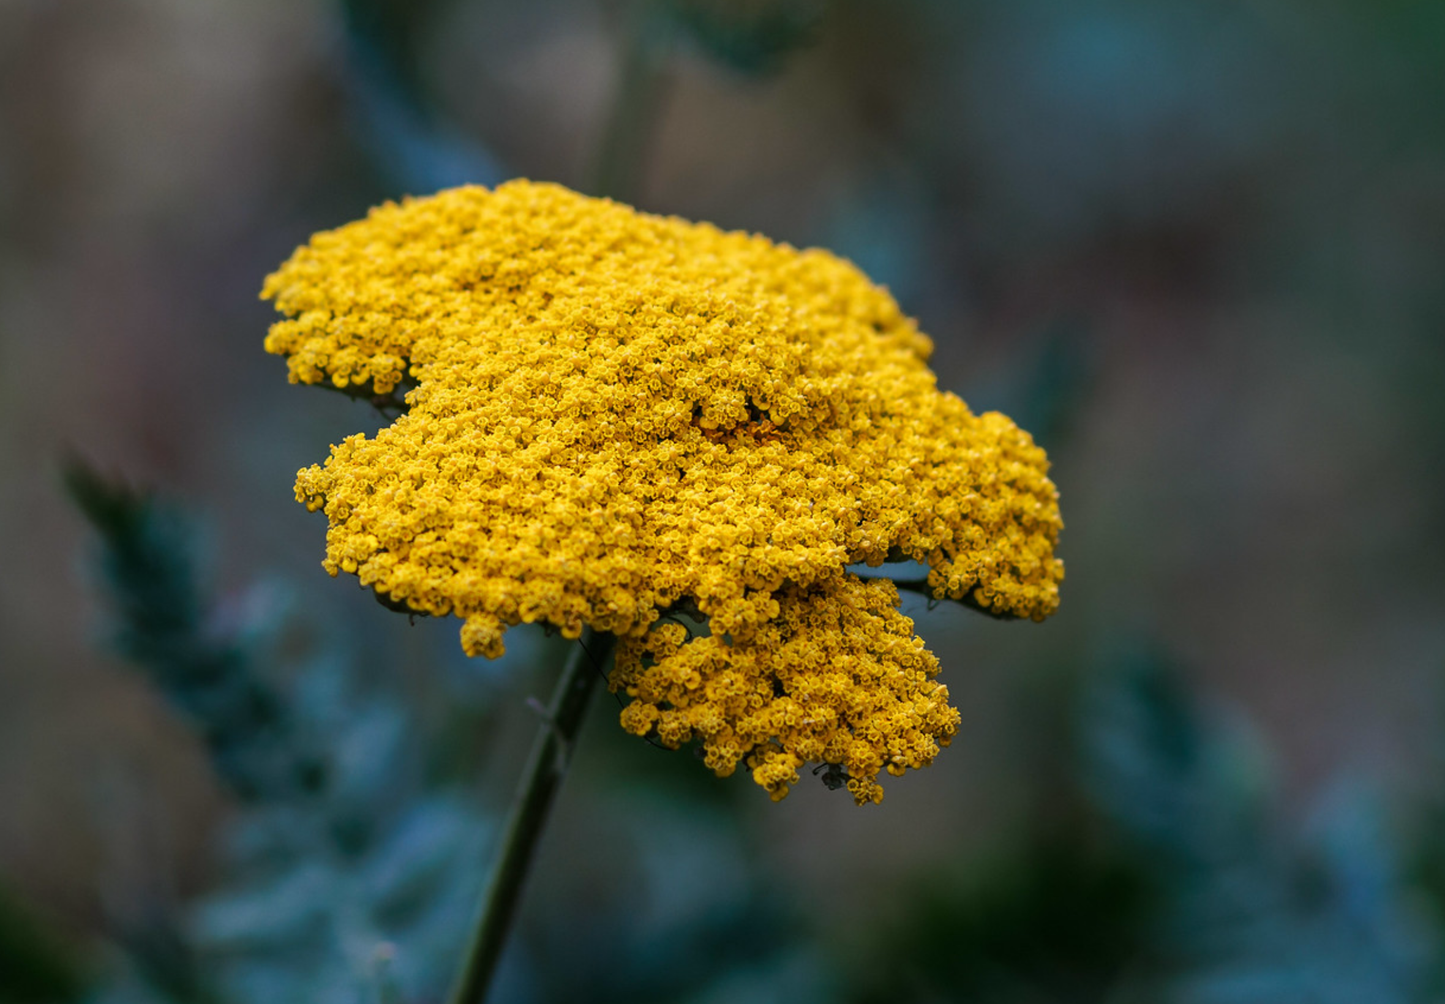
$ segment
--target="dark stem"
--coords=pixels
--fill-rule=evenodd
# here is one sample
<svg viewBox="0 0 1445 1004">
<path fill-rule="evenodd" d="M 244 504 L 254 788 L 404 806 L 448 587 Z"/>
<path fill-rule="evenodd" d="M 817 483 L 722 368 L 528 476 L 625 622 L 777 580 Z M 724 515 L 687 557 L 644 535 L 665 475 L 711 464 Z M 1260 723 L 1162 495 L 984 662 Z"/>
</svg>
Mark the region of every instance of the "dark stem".
<svg viewBox="0 0 1445 1004">
<path fill-rule="evenodd" d="M 960 598 L 953 601 L 996 620 L 1009 621 L 1020 619 L 1016 614 L 999 612 L 981 605 L 970 591 Z M 901 592 L 911 592 L 929 598 L 931 610 L 932 604 L 944 601 L 937 598 L 925 579 L 909 580 L 893 579 L 894 585 Z"/>
<path fill-rule="evenodd" d="M 616 640 L 612 634 L 595 634 L 588 628 L 565 664 L 516 791 L 461 973 L 450 998 L 451 1004 L 483 1004 L 516 911 L 525 879 L 557 790 L 563 780 L 588 703 Z"/>
<path fill-rule="evenodd" d="M 588 194 L 632 202 L 658 110 L 663 96 L 662 80 L 666 66 L 670 39 L 670 27 L 657 11 L 655 0 L 635 0 L 629 13 L 632 22 L 627 26 L 626 47 L 622 55 L 617 88 L 596 159 L 592 167 Z"/>
</svg>

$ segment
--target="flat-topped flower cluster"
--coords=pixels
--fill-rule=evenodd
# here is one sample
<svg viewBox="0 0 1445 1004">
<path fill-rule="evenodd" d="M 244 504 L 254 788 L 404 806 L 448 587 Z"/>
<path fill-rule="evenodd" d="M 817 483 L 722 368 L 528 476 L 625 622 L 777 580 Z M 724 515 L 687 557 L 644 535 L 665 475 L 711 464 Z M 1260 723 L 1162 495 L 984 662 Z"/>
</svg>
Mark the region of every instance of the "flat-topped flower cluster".
<svg viewBox="0 0 1445 1004">
<path fill-rule="evenodd" d="M 891 584 L 860 580 L 846 566 L 906 558 L 926 562 L 934 596 L 967 600 L 994 614 L 1042 619 L 1056 609 L 1063 569 L 1053 552 L 1062 523 L 1044 452 L 1002 414 L 973 415 L 957 396 L 939 391 L 926 361 L 932 345 L 886 292 L 841 258 L 581 196 L 557 185 L 515 181 L 493 190 L 469 186 L 377 208 L 365 219 L 315 237 L 268 279 L 263 292 L 285 316 L 268 334 L 266 350 L 286 356 L 292 380 L 386 394 L 407 385 L 405 413 L 373 437 L 353 435 L 297 478 L 297 498 L 329 517 L 326 570 L 353 573 L 391 602 L 419 613 L 459 615 L 467 653 L 500 656 L 508 626 L 542 621 L 575 638 L 586 625 L 621 638 L 611 684 L 636 699 L 623 712 L 623 727 L 675 747 L 696 738 L 719 775 L 745 762 L 774 798 L 782 798 L 804 763 L 840 764 L 859 803 L 882 798 L 876 775 L 926 765 L 960 722 Z M 711 634 L 694 638 L 667 615 L 685 608 L 705 616 Z"/>
</svg>

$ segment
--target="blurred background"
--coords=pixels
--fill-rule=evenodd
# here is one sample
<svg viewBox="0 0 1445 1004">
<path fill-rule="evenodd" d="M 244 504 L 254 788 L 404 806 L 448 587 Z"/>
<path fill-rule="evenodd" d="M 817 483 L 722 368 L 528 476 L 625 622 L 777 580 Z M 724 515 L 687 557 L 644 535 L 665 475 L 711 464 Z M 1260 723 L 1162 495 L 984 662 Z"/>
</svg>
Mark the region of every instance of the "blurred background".
<svg viewBox="0 0 1445 1004">
<path fill-rule="evenodd" d="M 774 806 L 743 776 L 717 781 L 688 752 L 662 753 L 620 732 L 611 696 L 598 700 L 544 844 L 495 1001 L 1445 1001 L 1445 574 L 1445 41 L 1445 6 L 1431 0 L 531 0 L 0 0 L 0 876 L 0 1001 L 441 1001 L 503 810 L 565 643 L 514 629 L 500 663 L 465 660 L 452 622 L 410 622 L 320 569 L 325 521 L 292 501 L 293 475 L 345 436 L 386 422 L 369 404 L 286 384 L 284 363 L 260 350 L 273 310 L 256 299 L 262 278 L 315 230 L 342 225 L 388 197 L 525 176 L 846 255 L 893 292 L 936 343 L 935 372 L 977 410 L 1004 409 L 1050 450 L 1066 523 L 1062 611 L 1045 625 L 1010 624 L 904 597 L 964 716 L 961 737 L 929 768 L 889 782 L 882 807 L 863 809 L 810 777 Z"/>
</svg>

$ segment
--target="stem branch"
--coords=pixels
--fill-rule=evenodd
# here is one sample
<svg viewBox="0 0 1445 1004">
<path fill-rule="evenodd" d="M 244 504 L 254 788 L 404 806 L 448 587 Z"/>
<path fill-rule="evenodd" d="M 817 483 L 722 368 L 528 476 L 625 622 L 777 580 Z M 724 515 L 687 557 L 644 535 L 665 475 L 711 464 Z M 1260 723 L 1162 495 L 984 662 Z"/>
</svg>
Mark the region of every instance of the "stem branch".
<svg viewBox="0 0 1445 1004">
<path fill-rule="evenodd" d="M 996 620 L 1008 621 L 1020 619 L 1015 614 L 1000 612 L 982 605 L 976 600 L 971 591 L 953 601 Z M 931 604 L 940 601 L 934 594 L 926 579 L 904 580 L 894 578 L 893 583 L 900 592 L 911 592 L 928 598 Z"/>
</svg>

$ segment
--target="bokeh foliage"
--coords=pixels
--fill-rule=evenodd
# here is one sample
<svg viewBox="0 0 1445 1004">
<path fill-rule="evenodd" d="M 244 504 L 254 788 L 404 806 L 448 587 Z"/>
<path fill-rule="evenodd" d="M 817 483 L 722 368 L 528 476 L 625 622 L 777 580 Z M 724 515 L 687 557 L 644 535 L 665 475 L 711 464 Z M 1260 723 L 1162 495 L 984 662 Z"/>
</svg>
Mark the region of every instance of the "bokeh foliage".
<svg viewBox="0 0 1445 1004">
<path fill-rule="evenodd" d="M 1038 644 L 933 619 L 951 688 L 998 675 L 967 709 L 972 727 L 1009 715 L 1007 744 L 946 754 L 1008 792 L 1016 812 L 982 813 L 947 763 L 919 781 L 958 809 L 937 841 L 850 838 L 856 825 L 761 822 L 738 787 L 619 736 L 600 704 L 569 795 L 581 837 L 552 856 L 498 999 L 1037 1001 L 1435 1001 L 1445 994 L 1445 813 L 1438 761 L 1387 753 L 1399 790 L 1376 782 L 1360 736 L 1428 718 L 1438 671 L 1445 400 L 1442 192 L 1445 10 L 1430 1 L 1176 5 L 1129 0 L 657 2 L 666 96 L 638 154 L 664 165 L 633 193 L 651 207 L 834 246 L 889 284 L 938 342 L 938 372 L 977 407 L 1007 410 L 1052 452 L 1065 498 L 1065 609 Z M 52 583 L 67 568 L 55 493 L 18 489 L 44 480 L 56 438 L 108 444 L 157 483 L 185 482 L 244 551 L 255 606 L 212 595 L 190 516 L 84 474 L 75 488 L 102 542 L 93 562 L 114 652 L 170 703 L 232 799 L 207 895 L 144 905 L 69 946 L 23 903 L 0 926 L 0 999 L 67 999 L 86 980 L 105 999 L 431 999 L 447 979 L 465 893 L 485 862 L 490 819 L 485 733 L 524 713 L 423 708 L 413 679 L 357 669 L 353 623 L 334 628 L 319 574 L 292 592 L 263 577 L 315 561 L 280 512 L 291 470 L 330 436 L 333 413 L 298 413 L 258 357 L 254 278 L 299 239 L 397 193 L 527 173 L 582 184 L 589 159 L 559 155 L 540 137 L 586 101 L 587 42 L 619 43 L 630 5 L 539 1 L 537 20 L 577 18 L 551 33 L 503 30 L 532 4 L 360 1 L 304 8 L 323 28 L 286 21 L 260 44 L 228 29 L 266 22 L 269 5 L 204 5 L 238 62 L 201 53 L 248 87 L 234 105 L 160 103 L 138 80 L 179 99 L 208 91 L 170 85 L 134 46 L 151 28 L 81 6 L 15 5 L 1 11 L 0 142 L 0 382 L 6 386 L 6 546 L 28 570 L 5 581 L 0 677 L 45 679 L 83 699 L 49 642 L 76 629 L 51 611 L 82 606 Z M 883 909 L 816 904 L 787 882 L 771 852 L 803 833 L 825 881 Z M 881 890 L 861 865 L 893 856 L 915 877 Z M 444 665 L 475 690 L 487 670 Z M 294 60 L 294 78 L 246 76 Z M 42 30 L 7 32 L 44 7 Z M 910 815 L 917 788 L 883 810 Z"/>
</svg>

